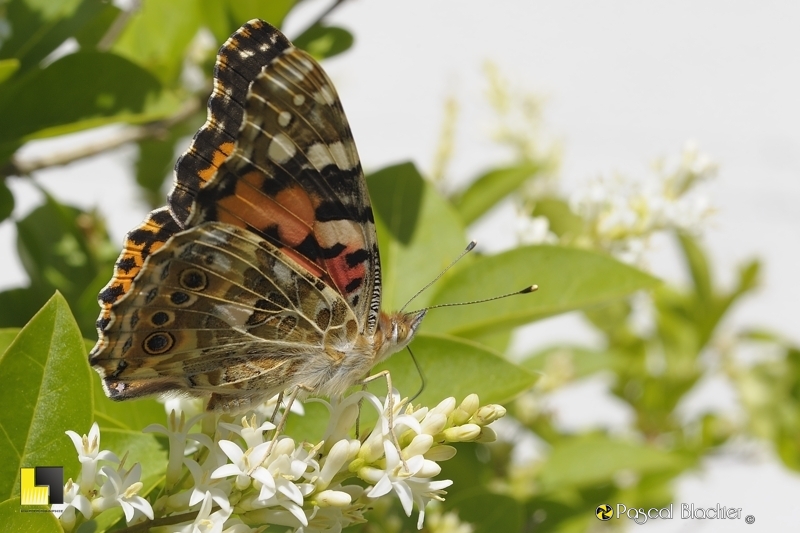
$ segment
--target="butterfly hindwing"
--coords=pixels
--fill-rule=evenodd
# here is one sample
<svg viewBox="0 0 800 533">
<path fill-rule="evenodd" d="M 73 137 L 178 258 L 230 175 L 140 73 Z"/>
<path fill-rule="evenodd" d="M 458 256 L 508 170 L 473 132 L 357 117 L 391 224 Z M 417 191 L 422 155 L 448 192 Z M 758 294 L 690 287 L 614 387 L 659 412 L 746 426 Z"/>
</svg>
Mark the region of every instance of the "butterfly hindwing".
<svg viewBox="0 0 800 533">
<path fill-rule="evenodd" d="M 302 367 L 315 357 L 337 357 L 326 346 L 335 345 L 351 350 L 357 338 L 357 324 L 352 311 L 335 291 L 294 263 L 287 261 L 277 248 L 247 231 L 223 224 L 209 223 L 176 235 L 168 245 L 152 255 L 136 280 L 136 290 L 115 308 L 116 319 L 105 334 L 112 340 L 103 352 L 94 355 L 91 364 L 103 367 L 108 392 L 117 399 L 175 390 L 196 394 L 214 392 L 234 398 L 245 398 L 253 394 L 276 393 L 292 383 L 292 376 L 308 378 Z"/>
</svg>

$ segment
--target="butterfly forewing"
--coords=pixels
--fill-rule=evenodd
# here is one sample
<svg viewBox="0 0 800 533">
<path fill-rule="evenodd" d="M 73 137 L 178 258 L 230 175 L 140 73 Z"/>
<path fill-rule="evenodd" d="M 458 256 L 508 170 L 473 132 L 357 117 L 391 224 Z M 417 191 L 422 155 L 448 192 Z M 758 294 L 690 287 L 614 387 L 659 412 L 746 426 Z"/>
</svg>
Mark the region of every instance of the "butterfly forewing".
<svg viewBox="0 0 800 533">
<path fill-rule="evenodd" d="M 209 221 L 220 221 L 248 229 L 271 241 L 293 259 L 339 291 L 349 303 L 361 321 L 361 331 L 373 333 L 380 302 L 377 241 L 369 198 L 355 146 L 340 103 L 332 84 L 317 63 L 304 52 L 293 47 L 280 54 L 251 84 L 238 141 L 230 157 L 222 164 L 214 177 L 197 195 L 188 224 L 194 225 Z"/>
<path fill-rule="evenodd" d="M 244 25 L 225 42 L 218 52 L 214 70 L 213 90 L 208 102 L 208 117 L 206 122 L 195 135 L 189 148 L 178 160 L 175 167 L 175 184 L 169 195 L 169 205 L 173 215 L 180 224 L 184 226 L 197 193 L 216 173 L 218 168 L 227 158 L 233 150 L 241 125 L 250 84 L 266 65 L 291 45 L 281 33 L 262 21 L 254 20 Z"/>
</svg>

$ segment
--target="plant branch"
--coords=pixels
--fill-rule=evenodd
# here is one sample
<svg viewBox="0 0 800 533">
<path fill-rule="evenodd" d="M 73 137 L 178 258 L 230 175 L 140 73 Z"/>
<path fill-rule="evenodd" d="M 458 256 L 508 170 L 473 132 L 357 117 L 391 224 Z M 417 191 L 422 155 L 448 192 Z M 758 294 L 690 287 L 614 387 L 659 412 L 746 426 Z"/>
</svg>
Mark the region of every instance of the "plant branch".
<svg viewBox="0 0 800 533">
<path fill-rule="evenodd" d="M 303 34 L 315 26 L 320 25 L 325 18 L 326 18 L 334 11 L 343 4 L 347 0 L 335 0 L 329 7 L 318 15 L 317 18 L 302 31 L 298 33 L 298 36 Z"/>
<path fill-rule="evenodd" d="M 199 109 L 199 99 L 193 99 L 174 115 L 166 119 L 124 129 L 99 141 L 75 148 L 71 150 L 59 152 L 36 158 L 24 160 L 14 157 L 4 167 L 0 168 L 0 180 L 9 176 L 25 176 L 41 169 L 64 165 L 112 150 L 130 142 L 134 142 L 146 139 L 164 137 L 170 128 L 188 118 Z"/>
<path fill-rule="evenodd" d="M 118 530 L 117 533 L 144 533 L 155 527 L 176 524 L 188 521 L 193 520 L 197 517 L 200 511 L 197 511 L 158 518 L 153 520 L 149 520 Z M 214 512 L 220 509 L 219 505 L 214 505 L 210 512 Z"/>
</svg>

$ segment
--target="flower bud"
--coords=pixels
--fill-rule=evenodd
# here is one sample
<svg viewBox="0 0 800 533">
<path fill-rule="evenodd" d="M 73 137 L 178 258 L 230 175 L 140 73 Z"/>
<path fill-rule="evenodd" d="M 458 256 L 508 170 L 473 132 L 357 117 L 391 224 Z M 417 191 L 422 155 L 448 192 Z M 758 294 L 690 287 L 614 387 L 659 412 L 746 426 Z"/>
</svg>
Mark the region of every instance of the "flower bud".
<svg viewBox="0 0 800 533">
<path fill-rule="evenodd" d="M 480 435 L 481 427 L 475 424 L 466 424 L 462 426 L 452 427 L 445 430 L 443 434 L 445 440 L 451 442 L 470 442 L 475 440 Z"/>
<path fill-rule="evenodd" d="M 473 393 L 467 396 L 455 410 L 450 418 L 451 418 L 453 425 L 460 425 L 466 423 L 472 415 L 474 415 L 480 406 L 478 395 Z"/>
<path fill-rule="evenodd" d="M 425 460 L 420 470 L 416 472 L 415 477 L 422 478 L 430 478 L 436 476 L 441 472 L 441 468 L 436 462 L 429 460 Z"/>
<path fill-rule="evenodd" d="M 315 484 L 317 489 L 322 489 L 328 486 L 334 477 L 346 463 L 348 459 L 350 444 L 347 440 L 340 440 L 333 445 L 323 464 Z"/>
<path fill-rule="evenodd" d="M 447 423 L 447 414 L 430 412 L 421 423 L 422 434 L 435 435 L 441 432 L 445 427 Z"/>
<path fill-rule="evenodd" d="M 411 457 L 418 455 L 424 455 L 430 448 L 434 441 L 433 436 L 428 434 L 421 434 L 415 436 L 409 445 L 402 450 L 402 455 L 404 459 L 408 459 Z"/>
<path fill-rule="evenodd" d="M 448 397 L 440 402 L 437 406 L 431 409 L 430 413 L 440 413 L 448 416 L 452 413 L 456 406 L 456 402 L 454 397 Z"/>
<path fill-rule="evenodd" d="M 491 404 L 480 407 L 472 417 L 470 421 L 475 424 L 482 426 L 486 425 L 506 415 L 506 410 L 503 406 L 495 404 Z"/>
<path fill-rule="evenodd" d="M 316 503 L 319 507 L 327 507 L 331 506 L 338 507 L 347 507 L 351 502 L 351 495 L 345 492 L 336 490 L 324 490 L 315 497 Z"/>
</svg>

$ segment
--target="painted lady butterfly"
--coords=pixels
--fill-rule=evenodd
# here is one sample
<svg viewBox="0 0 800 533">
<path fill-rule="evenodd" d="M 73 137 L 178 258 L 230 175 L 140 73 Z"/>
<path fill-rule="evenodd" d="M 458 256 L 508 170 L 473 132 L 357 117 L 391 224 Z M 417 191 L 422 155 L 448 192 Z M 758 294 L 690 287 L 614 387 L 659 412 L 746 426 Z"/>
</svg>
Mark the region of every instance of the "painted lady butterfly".
<svg viewBox="0 0 800 533">
<path fill-rule="evenodd" d="M 102 377 L 106 394 L 116 401 L 164 392 L 210 397 L 208 410 L 237 410 L 287 390 L 305 389 L 323 395 L 340 394 L 367 375 L 373 366 L 409 344 L 426 312 L 387 314 L 381 311 L 381 273 L 375 226 L 367 188 L 348 122 L 330 79 L 308 54 L 294 47 L 278 30 L 261 20 L 247 22 L 225 42 L 218 53 L 207 121 L 177 163 L 175 182 L 166 207 L 152 211 L 144 222 L 128 234 L 111 280 L 98 296 L 102 310 L 97 323 L 99 339 L 90 354 L 90 362 Z"/>
</svg>

